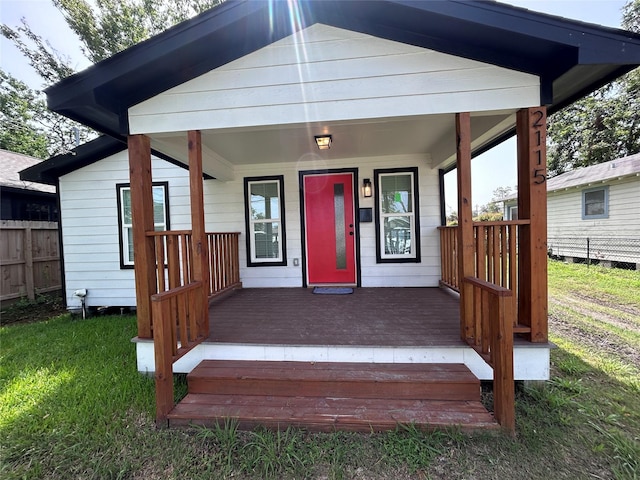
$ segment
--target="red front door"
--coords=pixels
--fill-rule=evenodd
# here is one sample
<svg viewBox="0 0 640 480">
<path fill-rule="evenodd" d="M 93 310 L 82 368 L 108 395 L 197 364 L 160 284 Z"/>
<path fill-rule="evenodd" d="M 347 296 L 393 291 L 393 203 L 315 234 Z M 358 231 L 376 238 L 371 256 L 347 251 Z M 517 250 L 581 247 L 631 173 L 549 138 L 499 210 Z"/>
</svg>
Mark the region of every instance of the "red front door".
<svg viewBox="0 0 640 480">
<path fill-rule="evenodd" d="M 307 280 L 309 285 L 328 284 L 356 285 L 356 258 L 355 251 L 356 239 L 353 173 L 337 173 L 335 174 L 307 175 L 303 177 L 306 249 L 306 262 Z"/>
</svg>

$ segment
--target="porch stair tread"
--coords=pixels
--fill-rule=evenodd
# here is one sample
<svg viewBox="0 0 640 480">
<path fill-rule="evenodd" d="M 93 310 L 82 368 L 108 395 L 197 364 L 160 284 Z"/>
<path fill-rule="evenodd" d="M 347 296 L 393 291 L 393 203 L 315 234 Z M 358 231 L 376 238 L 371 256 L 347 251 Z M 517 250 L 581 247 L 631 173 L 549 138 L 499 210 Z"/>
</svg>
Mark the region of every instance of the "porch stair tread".
<svg viewBox="0 0 640 480">
<path fill-rule="evenodd" d="M 244 429 L 260 425 L 274 428 L 292 425 L 318 431 L 339 429 L 353 431 L 389 430 L 395 428 L 398 423 L 412 423 L 422 428 L 429 428 L 456 425 L 466 428 L 492 428 L 498 426 L 493 417 L 480 402 L 480 382 L 464 364 L 419 364 L 241 361 L 204 360 L 188 376 L 188 394 L 168 416 L 170 425 L 201 424 L 213 424 L 228 418 L 235 418 Z"/>
<path fill-rule="evenodd" d="M 171 426 L 196 425 L 210 425 L 233 418 L 241 429 L 249 429 L 261 426 L 268 428 L 284 428 L 291 426 L 317 431 L 355 431 L 364 432 L 393 430 L 400 424 L 412 424 L 419 428 L 427 429 L 454 426 L 467 430 L 499 428 L 494 418 L 479 401 L 400 400 L 320 397 L 295 397 L 240 395 L 188 394 L 173 410 L 168 417 Z"/>
</svg>

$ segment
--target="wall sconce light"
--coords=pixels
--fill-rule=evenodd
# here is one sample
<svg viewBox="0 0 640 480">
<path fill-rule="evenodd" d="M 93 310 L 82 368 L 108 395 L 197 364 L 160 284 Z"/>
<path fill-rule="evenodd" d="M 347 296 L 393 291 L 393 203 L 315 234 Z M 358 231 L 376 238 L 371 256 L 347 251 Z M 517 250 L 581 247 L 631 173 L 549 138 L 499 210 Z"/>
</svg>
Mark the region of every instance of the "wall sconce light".
<svg viewBox="0 0 640 480">
<path fill-rule="evenodd" d="M 318 136 L 314 136 L 315 141 L 319 150 L 326 150 L 330 149 L 332 141 L 332 136 L 330 135 L 316 135 Z"/>
<path fill-rule="evenodd" d="M 368 177 L 363 180 L 363 185 L 362 189 L 363 193 L 363 196 L 368 198 L 372 196 L 372 186 L 371 181 Z"/>
</svg>

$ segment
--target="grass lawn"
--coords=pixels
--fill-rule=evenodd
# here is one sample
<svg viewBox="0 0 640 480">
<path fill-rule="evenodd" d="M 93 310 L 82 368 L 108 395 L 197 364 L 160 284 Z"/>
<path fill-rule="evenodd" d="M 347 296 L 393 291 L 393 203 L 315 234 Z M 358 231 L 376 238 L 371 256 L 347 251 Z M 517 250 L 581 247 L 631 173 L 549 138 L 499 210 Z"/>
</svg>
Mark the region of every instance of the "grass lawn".
<svg viewBox="0 0 640 480">
<path fill-rule="evenodd" d="M 81 321 L 64 314 L 43 322 L 0 327 L 0 479 L 110 479 L 315 478 L 319 479 L 526 478 L 640 478 L 640 273 L 550 262 L 549 273 L 551 339 L 559 346 L 552 353 L 552 380 L 542 385 L 519 386 L 517 396 L 517 436 L 515 440 L 494 433 L 463 434 L 455 430 L 422 433 L 409 427 L 385 434 L 310 434 L 299 430 L 238 432 L 232 423 L 215 429 L 157 430 L 154 425 L 154 385 L 152 380 L 136 373 L 134 346 L 129 340 L 136 334 L 134 316 L 96 317 Z M 177 389 L 184 389 L 184 382 L 178 381 Z"/>
</svg>

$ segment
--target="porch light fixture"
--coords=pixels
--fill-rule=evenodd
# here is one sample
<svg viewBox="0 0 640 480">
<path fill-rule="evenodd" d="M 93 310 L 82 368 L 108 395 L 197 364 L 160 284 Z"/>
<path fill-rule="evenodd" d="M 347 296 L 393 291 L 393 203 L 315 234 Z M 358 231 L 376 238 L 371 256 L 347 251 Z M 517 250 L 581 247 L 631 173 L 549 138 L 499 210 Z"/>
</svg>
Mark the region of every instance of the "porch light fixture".
<svg viewBox="0 0 640 480">
<path fill-rule="evenodd" d="M 332 136 L 330 135 L 316 135 L 318 136 L 314 136 L 315 141 L 319 150 L 326 150 L 330 149 L 332 141 Z"/>
<path fill-rule="evenodd" d="M 363 193 L 363 196 L 368 198 L 372 196 L 372 186 L 371 181 L 368 177 L 363 180 L 363 185 L 362 189 Z"/>
</svg>

